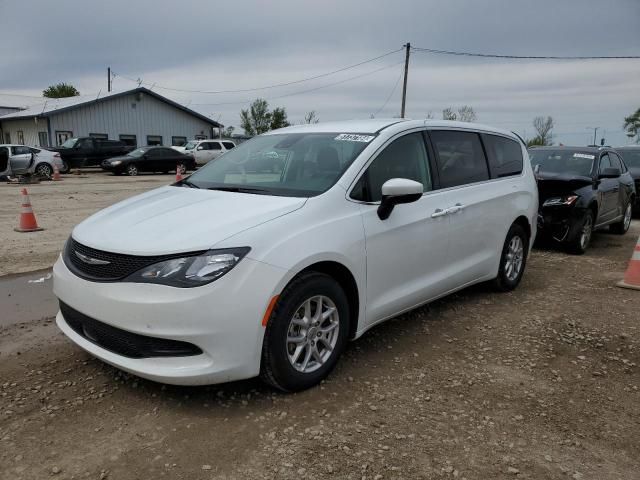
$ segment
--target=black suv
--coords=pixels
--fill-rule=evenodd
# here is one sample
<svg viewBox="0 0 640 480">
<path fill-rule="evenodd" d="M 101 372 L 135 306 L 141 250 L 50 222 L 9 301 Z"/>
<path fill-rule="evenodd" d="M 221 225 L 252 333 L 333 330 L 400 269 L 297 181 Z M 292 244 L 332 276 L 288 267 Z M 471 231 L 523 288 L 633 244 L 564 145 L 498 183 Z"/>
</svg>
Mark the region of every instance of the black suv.
<svg viewBox="0 0 640 480">
<path fill-rule="evenodd" d="M 624 162 L 628 168 L 631 175 L 634 180 L 636 189 L 636 199 L 634 207 L 634 213 L 638 216 L 640 216 L 640 195 L 638 194 L 640 191 L 640 145 L 633 145 L 631 146 L 617 147 L 616 150 L 623 158 Z"/>
<path fill-rule="evenodd" d="M 537 178 L 539 194 L 539 215 L 538 220 L 539 236 L 551 238 L 566 245 L 572 253 L 583 254 L 588 247 L 593 230 L 608 226 L 613 233 L 626 234 L 631 222 L 632 208 L 636 194 L 633 180 L 623 160 L 613 149 L 604 147 L 563 147 L 536 147 L 529 149 L 529 155 Z"/>
<path fill-rule="evenodd" d="M 80 167 L 100 165 L 103 160 L 114 157 L 124 155 L 136 148 L 128 145 L 123 142 L 114 140 L 99 139 L 90 137 L 70 138 L 60 146 L 55 148 L 50 149 L 54 151 L 59 152 L 62 159 L 69 167 Z"/>
</svg>

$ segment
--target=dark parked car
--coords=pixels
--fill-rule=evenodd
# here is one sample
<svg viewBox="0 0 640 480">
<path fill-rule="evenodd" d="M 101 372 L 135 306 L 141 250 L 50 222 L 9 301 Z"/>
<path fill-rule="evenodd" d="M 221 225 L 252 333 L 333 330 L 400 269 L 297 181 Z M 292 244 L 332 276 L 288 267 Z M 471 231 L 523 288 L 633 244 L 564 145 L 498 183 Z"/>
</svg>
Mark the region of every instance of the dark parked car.
<svg viewBox="0 0 640 480">
<path fill-rule="evenodd" d="M 121 141 L 98 139 L 91 137 L 81 137 L 77 138 L 71 138 L 64 142 L 61 146 L 49 149 L 60 153 L 63 161 L 71 168 L 100 165 L 105 159 L 120 155 L 123 155 L 133 150 L 135 147 L 127 145 Z"/>
<path fill-rule="evenodd" d="M 101 166 L 105 170 L 111 171 L 115 174 L 127 173 L 129 175 L 136 175 L 140 172 L 160 172 L 167 173 L 170 171 L 178 169 L 184 174 L 187 170 L 195 170 L 195 161 L 193 157 L 181 153 L 169 147 L 143 147 L 130 152 L 126 155 L 112 158 L 103 161 Z"/>
<path fill-rule="evenodd" d="M 634 180 L 636 191 L 636 199 L 634 207 L 634 213 L 639 216 L 640 214 L 640 145 L 632 146 L 619 147 L 615 149 L 623 158 L 624 162 L 628 168 L 631 175 Z"/>
<path fill-rule="evenodd" d="M 636 194 L 633 180 L 624 162 L 612 148 L 586 147 L 538 147 L 529 149 L 529 155 L 537 177 L 539 196 L 539 215 L 538 219 L 539 235 L 543 237 L 549 237 L 564 244 L 574 253 L 583 254 L 588 247 L 593 230 L 605 227 L 618 234 L 625 234 L 630 226 L 633 204 Z"/>
</svg>

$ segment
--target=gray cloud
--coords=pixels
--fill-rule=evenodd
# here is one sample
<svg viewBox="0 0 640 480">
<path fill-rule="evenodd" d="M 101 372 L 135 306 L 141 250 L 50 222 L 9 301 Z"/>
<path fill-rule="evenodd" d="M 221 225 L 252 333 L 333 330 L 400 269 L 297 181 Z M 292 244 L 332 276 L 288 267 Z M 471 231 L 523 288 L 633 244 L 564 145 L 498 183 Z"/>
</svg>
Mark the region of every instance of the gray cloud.
<svg viewBox="0 0 640 480">
<path fill-rule="evenodd" d="M 284 1 L 217 2 L 189 0 L 179 2 L 115 0 L 109 2 L 0 0 L 0 57 L 5 65 L 0 71 L 0 91 L 36 94 L 52 82 L 67 81 L 76 84 L 84 94 L 106 89 L 106 66 L 111 66 L 115 72 L 157 84 L 155 90 L 230 125 L 237 125 L 242 101 L 259 96 L 273 98 L 337 82 L 402 60 L 402 52 L 347 72 L 303 84 L 252 93 L 216 95 L 170 92 L 157 85 L 197 90 L 235 89 L 289 81 L 323 73 L 401 47 L 404 42 L 431 48 L 526 55 L 609 55 L 640 54 L 640 3 L 636 0 L 570 0 L 406 1 L 384 2 L 326 0 L 322 2 Z M 611 143 L 625 143 L 621 119 L 640 105 L 640 61 L 595 61 L 579 62 L 507 61 L 438 56 L 416 52 L 412 55 L 409 81 L 408 114 L 417 119 L 431 112 L 437 117 L 444 106 L 474 105 L 480 121 L 532 134 L 531 120 L 534 115 L 554 115 L 558 142 L 585 143 L 591 134 L 585 127 L 602 126 Z M 316 109 L 322 120 L 367 117 L 381 107 L 399 77 L 400 65 L 340 85 L 273 100 L 271 104 L 286 106 L 291 121 L 301 120 L 306 110 Z M 399 111 L 400 84 L 380 116 L 392 116 Z M 136 85 L 123 77 L 115 77 L 115 89 L 125 89 Z M 241 102 L 227 106 L 210 104 Z"/>
</svg>

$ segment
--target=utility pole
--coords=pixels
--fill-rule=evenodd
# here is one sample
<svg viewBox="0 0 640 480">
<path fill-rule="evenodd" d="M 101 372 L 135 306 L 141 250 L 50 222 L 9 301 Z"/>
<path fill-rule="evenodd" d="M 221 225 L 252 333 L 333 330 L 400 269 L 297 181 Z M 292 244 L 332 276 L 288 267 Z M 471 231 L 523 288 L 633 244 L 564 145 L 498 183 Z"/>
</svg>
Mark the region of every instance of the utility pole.
<svg viewBox="0 0 640 480">
<path fill-rule="evenodd" d="M 107 83 L 108 88 L 108 92 L 111 92 L 111 70 L 109 66 L 108 68 L 108 85 Z"/>
<path fill-rule="evenodd" d="M 405 45 L 406 49 L 405 63 L 404 72 L 404 77 L 402 97 L 401 114 L 401 118 L 405 118 L 406 93 L 407 89 L 408 69 L 410 53 L 410 49 L 411 47 L 409 42 Z"/>
</svg>

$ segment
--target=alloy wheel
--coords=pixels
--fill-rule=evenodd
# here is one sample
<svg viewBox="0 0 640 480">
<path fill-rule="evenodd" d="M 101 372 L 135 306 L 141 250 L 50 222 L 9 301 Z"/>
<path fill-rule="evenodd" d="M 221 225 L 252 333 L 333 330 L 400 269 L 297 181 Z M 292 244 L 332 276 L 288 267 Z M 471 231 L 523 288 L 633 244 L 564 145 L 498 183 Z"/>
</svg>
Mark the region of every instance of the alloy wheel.
<svg viewBox="0 0 640 480">
<path fill-rule="evenodd" d="M 38 165 L 36 169 L 36 174 L 40 176 L 45 177 L 47 178 L 51 176 L 52 172 L 52 168 L 47 164 L 42 164 Z"/>
<path fill-rule="evenodd" d="M 506 277 L 510 282 L 516 279 L 522 270 L 524 255 L 524 244 L 522 238 L 516 234 L 509 243 L 508 249 L 505 258 L 505 267 L 504 269 Z"/>
<path fill-rule="evenodd" d="M 130 165 L 127 167 L 127 171 L 128 175 L 132 176 L 136 176 L 138 174 L 138 170 L 136 166 L 134 165 Z"/>
<path fill-rule="evenodd" d="M 581 232 L 580 241 L 580 245 L 583 250 L 588 246 L 592 233 L 593 221 L 591 215 L 588 215 L 584 222 Z"/>
<path fill-rule="evenodd" d="M 632 216 L 632 208 L 631 203 L 629 203 L 626 208 L 623 223 L 625 233 L 630 227 Z"/>
<path fill-rule="evenodd" d="M 340 320 L 337 307 L 331 299 L 325 296 L 319 295 L 305 300 L 296 310 L 289 324 L 286 342 L 287 353 L 290 364 L 298 371 L 304 373 L 310 373 L 322 367 L 331 357 L 337 344 Z"/>
</svg>

